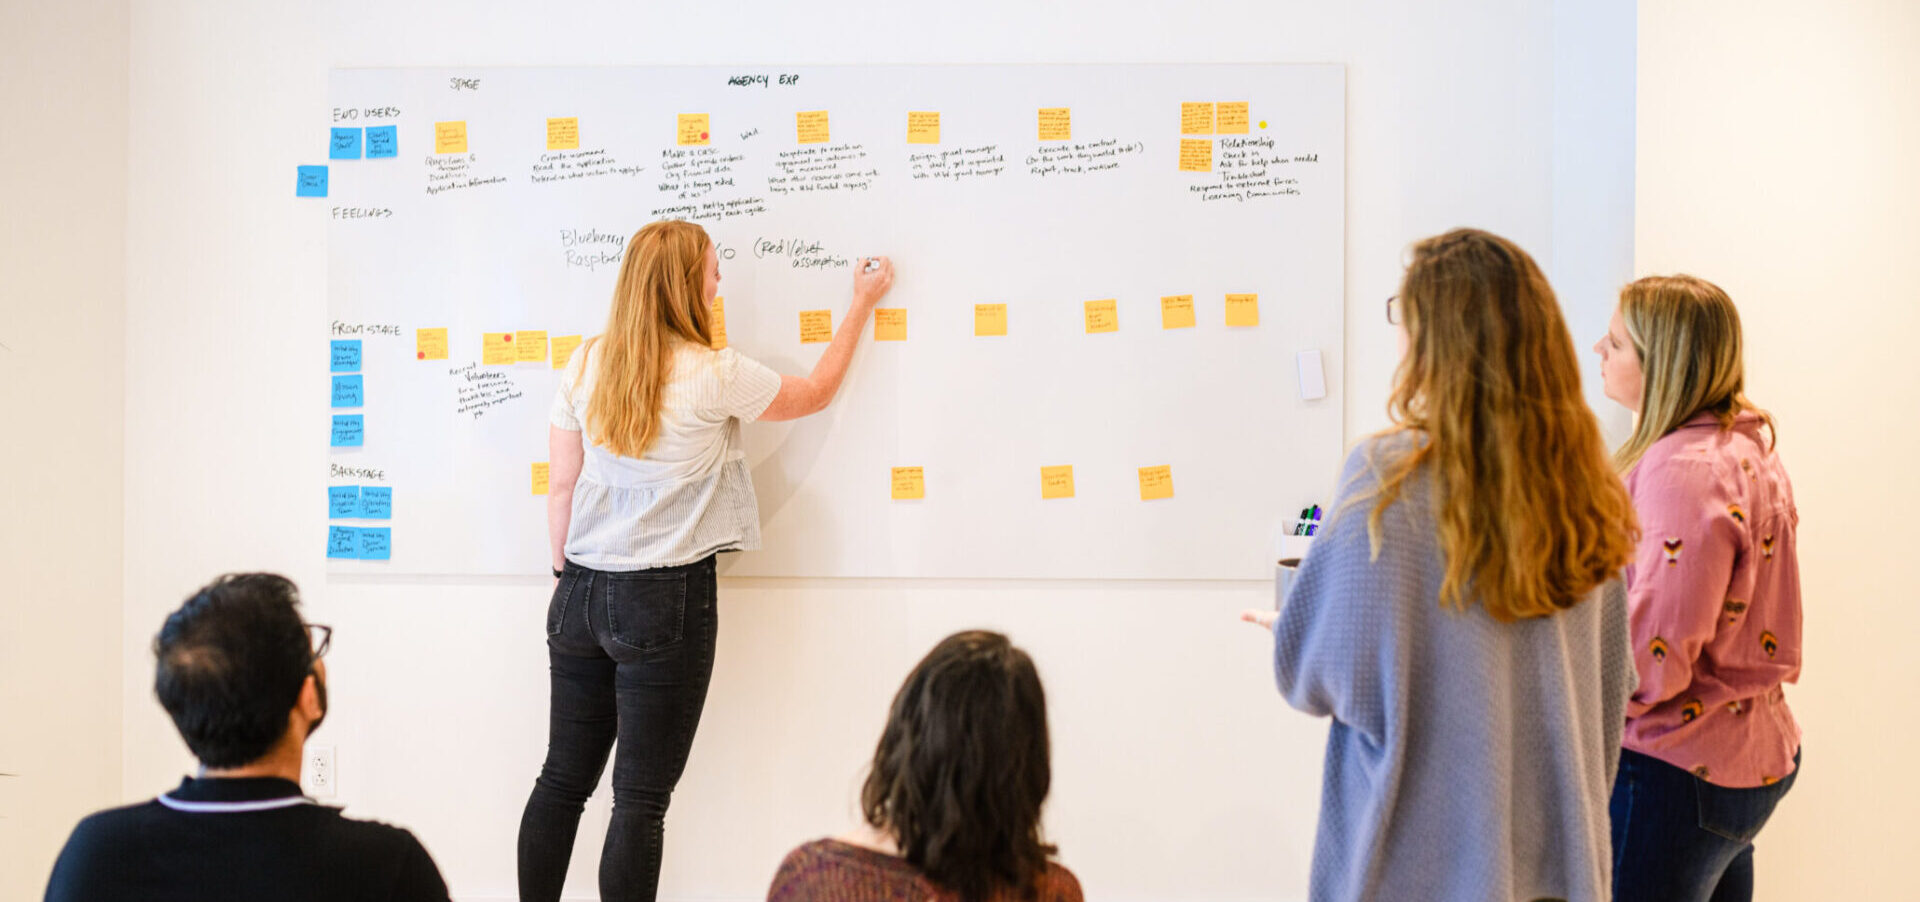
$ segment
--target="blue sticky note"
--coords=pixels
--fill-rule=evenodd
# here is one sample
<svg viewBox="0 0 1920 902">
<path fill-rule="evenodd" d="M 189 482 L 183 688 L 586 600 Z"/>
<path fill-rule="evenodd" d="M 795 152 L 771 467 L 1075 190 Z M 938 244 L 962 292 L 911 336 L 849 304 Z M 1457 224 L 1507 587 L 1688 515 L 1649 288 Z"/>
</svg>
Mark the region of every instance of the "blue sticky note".
<svg viewBox="0 0 1920 902">
<path fill-rule="evenodd" d="M 390 125 L 365 128 L 365 145 L 367 158 L 392 158 L 397 156 L 397 126 Z"/>
<path fill-rule="evenodd" d="M 362 128 L 332 128 L 330 138 L 329 159 L 359 159 L 362 155 Z"/>
<path fill-rule="evenodd" d="M 329 486 L 329 518 L 334 519 L 359 517 L 361 508 L 359 486 Z"/>
<path fill-rule="evenodd" d="M 331 372 L 344 373 L 358 372 L 362 367 L 362 341 L 358 339 L 344 340 L 336 339 L 331 341 Z"/>
<path fill-rule="evenodd" d="M 359 529 L 359 544 L 356 557 L 366 560 L 389 560 L 391 551 L 391 529 L 387 527 L 368 527 Z"/>
<path fill-rule="evenodd" d="M 350 375 L 336 375 L 332 377 L 331 406 L 335 408 L 351 408 L 364 406 L 363 397 L 363 378 L 359 373 Z"/>
<path fill-rule="evenodd" d="M 334 415 L 332 419 L 332 428 L 331 447 L 360 447 L 364 445 L 364 423 L 362 415 Z"/>
<path fill-rule="evenodd" d="M 351 527 L 329 525 L 327 557 L 331 559 L 354 559 L 360 557 L 360 529 Z"/>
<path fill-rule="evenodd" d="M 328 196 L 328 166 L 297 166 L 298 172 L 296 190 L 296 197 L 313 197 L 324 198 Z"/>
<path fill-rule="evenodd" d="M 391 519 L 392 488 L 388 487 L 366 486 L 360 490 L 360 517 L 367 519 Z"/>
</svg>

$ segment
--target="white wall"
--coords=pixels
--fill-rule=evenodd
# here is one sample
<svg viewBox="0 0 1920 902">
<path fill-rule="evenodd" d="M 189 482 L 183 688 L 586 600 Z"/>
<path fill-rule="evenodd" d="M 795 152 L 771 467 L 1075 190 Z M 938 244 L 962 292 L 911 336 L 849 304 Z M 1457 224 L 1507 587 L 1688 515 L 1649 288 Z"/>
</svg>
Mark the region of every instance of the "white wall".
<svg viewBox="0 0 1920 902">
<path fill-rule="evenodd" d="M 120 721 L 121 507 L 128 12 L 125 0 L 11 5 L 0 7 L 0 110 L 5 110 L 8 139 L 0 142 L 0 401 L 0 622 L 0 774 L 0 835 L 0 899 L 38 898 L 56 853 L 79 817 L 119 799 Z"/>
<path fill-rule="evenodd" d="M 126 548 L 124 789 L 130 799 L 169 785 L 190 762 L 147 690 L 147 637 L 184 594 L 222 569 L 281 569 L 305 586 L 312 619 L 335 625 L 333 716 L 316 741 L 338 747 L 340 785 L 351 812 L 396 820 L 419 831 L 464 899 L 512 896 L 514 828 L 545 743 L 544 580 L 326 581 L 320 549 L 326 448 L 313 427 L 325 313 L 325 205 L 292 198 L 292 166 L 322 160 L 329 66 L 757 63 L 1338 61 L 1348 65 L 1348 437 L 1379 426 L 1396 344 L 1382 312 L 1410 240 L 1465 223 L 1508 233 L 1558 273 L 1625 273 L 1624 227 L 1580 230 L 1556 217 L 1556 198 L 1606 209 L 1582 180 L 1630 193 L 1629 136 L 1568 157 L 1596 136 L 1555 118 L 1555 101 L 1616 109 L 1631 89 L 1631 6 L 1593 2 L 1208 2 L 1165 4 L 982 2 L 967 6 L 738 2 L 709 10 L 692 4 L 263 3 L 136 3 L 132 19 L 127 351 Z M 856 781 L 898 679 L 938 637 L 966 625 L 1001 627 L 1036 654 L 1049 687 L 1056 747 L 1051 832 L 1095 899 L 1302 898 L 1315 815 L 1324 725 L 1286 711 L 1270 687 L 1267 639 L 1231 619 L 1239 607 L 1271 603 L 1261 584 L 983 581 L 726 581 L 719 661 L 706 716 L 670 818 L 664 897 L 758 899 L 782 853 L 797 842 L 849 826 Z M 1603 25 L 1592 76 L 1553 52 L 1580 42 L 1555 13 Z M 590 806 L 571 890 L 589 897 L 605 798 Z"/>
<path fill-rule="evenodd" d="M 1743 314 L 1750 396 L 1779 417 L 1782 454 L 1795 483 L 1806 625 L 1804 675 L 1787 696 L 1804 731 L 1804 772 L 1757 844 L 1760 900 L 1913 898 L 1911 813 L 1920 803 L 1920 784 L 1909 778 L 1920 733 L 1913 711 L 1920 664 L 1911 644 L 1920 627 L 1908 566 L 1913 557 L 1909 516 L 1920 507 L 1920 481 L 1911 462 L 1920 398 L 1920 370 L 1914 363 L 1920 253 L 1920 6 L 1903 0 L 1810 4 L 1780 0 L 1640 4 L 1636 263 L 1638 273 L 1692 272 L 1726 287 Z"/>
</svg>

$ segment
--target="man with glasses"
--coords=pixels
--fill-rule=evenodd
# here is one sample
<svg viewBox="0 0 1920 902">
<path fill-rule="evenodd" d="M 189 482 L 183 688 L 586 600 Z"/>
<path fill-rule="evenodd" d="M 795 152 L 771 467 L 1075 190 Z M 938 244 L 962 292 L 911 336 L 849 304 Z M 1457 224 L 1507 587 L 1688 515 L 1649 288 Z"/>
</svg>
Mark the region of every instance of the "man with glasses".
<svg viewBox="0 0 1920 902">
<path fill-rule="evenodd" d="M 155 640 L 157 696 L 201 765 L 200 774 L 151 802 L 96 813 L 79 823 L 55 865 L 46 895 L 47 902 L 135 900 L 449 900 L 444 882 L 428 853 L 407 830 L 349 818 L 302 795 L 299 781 L 304 743 L 327 713 L 325 654 L 332 630 L 302 622 L 294 583 L 276 574 L 226 575 L 198 591 L 167 619 Z"/>
</svg>

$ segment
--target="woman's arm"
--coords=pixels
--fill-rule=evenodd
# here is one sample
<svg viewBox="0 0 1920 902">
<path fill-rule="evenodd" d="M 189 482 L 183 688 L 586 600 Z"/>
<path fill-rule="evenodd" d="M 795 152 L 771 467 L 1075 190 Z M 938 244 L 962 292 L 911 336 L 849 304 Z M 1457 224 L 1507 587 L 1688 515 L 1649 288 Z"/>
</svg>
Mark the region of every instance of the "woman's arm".
<svg viewBox="0 0 1920 902">
<path fill-rule="evenodd" d="M 758 419 L 768 421 L 792 420 L 824 410 L 837 394 L 872 309 L 889 289 L 893 278 L 893 266 L 887 258 L 881 256 L 877 270 L 868 273 L 864 257 L 856 265 L 853 298 L 848 311 L 833 339 L 807 377 L 783 375 L 779 392 Z"/>
<path fill-rule="evenodd" d="M 1710 461 L 1671 459 L 1645 462 L 1634 484 L 1633 498 L 1642 531 L 1629 588 L 1630 633 L 1639 686 L 1629 700 L 1626 713 L 1633 718 L 1692 689 L 1695 664 L 1715 635 L 1728 601 L 1736 605 L 1751 601 L 1751 592 L 1734 585 L 1736 561 L 1747 537 L 1746 513 Z"/>
<path fill-rule="evenodd" d="M 547 505 L 552 568 L 556 570 L 562 569 L 565 563 L 564 546 L 569 528 L 573 493 L 583 464 L 584 452 L 581 432 L 549 426 L 549 487 Z"/>
</svg>

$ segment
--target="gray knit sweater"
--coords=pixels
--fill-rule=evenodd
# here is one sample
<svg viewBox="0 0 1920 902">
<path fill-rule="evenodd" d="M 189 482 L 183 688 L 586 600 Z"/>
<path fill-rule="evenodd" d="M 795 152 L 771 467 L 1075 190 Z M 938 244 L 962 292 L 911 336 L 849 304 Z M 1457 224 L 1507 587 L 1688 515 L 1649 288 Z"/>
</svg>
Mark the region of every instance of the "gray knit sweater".
<svg viewBox="0 0 1920 902">
<path fill-rule="evenodd" d="M 1634 685 L 1624 590 L 1617 580 L 1597 589 L 1586 601 L 1554 616 L 1501 625 L 1476 604 L 1463 613 L 1444 610 L 1437 601 L 1444 573 L 1430 482 L 1417 472 L 1384 516 L 1382 554 L 1371 561 L 1367 522 L 1371 501 L 1344 511 L 1338 501 L 1291 587 L 1274 630 L 1276 682 L 1289 704 L 1312 715 L 1332 717 L 1311 879 L 1312 900 L 1457 900 L 1461 902 L 1604 901 L 1610 898 L 1609 796 L 1621 745 L 1624 704 Z M 1370 447 L 1379 465 L 1411 447 L 1411 438 L 1372 439 L 1348 457 L 1340 485 L 1343 499 L 1377 482 L 1366 458 Z"/>
</svg>

